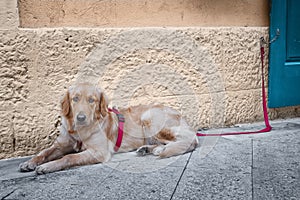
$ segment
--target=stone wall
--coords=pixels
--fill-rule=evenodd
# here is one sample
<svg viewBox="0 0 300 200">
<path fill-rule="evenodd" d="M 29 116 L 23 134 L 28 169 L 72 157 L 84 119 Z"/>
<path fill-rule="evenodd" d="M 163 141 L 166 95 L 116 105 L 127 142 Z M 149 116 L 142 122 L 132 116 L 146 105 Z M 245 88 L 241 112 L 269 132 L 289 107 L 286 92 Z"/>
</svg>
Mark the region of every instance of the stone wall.
<svg viewBox="0 0 300 200">
<path fill-rule="evenodd" d="M 0 101 L 1 128 L 0 132 L 1 158 L 8 157 L 33 154 L 49 145 L 56 136 L 60 122 L 60 112 L 59 101 L 66 90 L 73 82 L 84 80 L 98 83 L 112 100 L 111 104 L 121 106 L 135 105 L 140 103 L 159 102 L 172 106 L 180 110 L 194 128 L 207 127 L 228 126 L 237 123 L 259 121 L 263 120 L 260 89 L 259 37 L 268 35 L 268 28 L 202 28 L 146 28 L 106 29 L 96 28 L 76 29 L 72 28 L 50 29 L 28 29 L 0 30 L 0 74 L 1 78 Z M 295 107 L 281 109 L 271 109 L 269 115 L 273 118 L 299 116 L 299 108 Z"/>
</svg>

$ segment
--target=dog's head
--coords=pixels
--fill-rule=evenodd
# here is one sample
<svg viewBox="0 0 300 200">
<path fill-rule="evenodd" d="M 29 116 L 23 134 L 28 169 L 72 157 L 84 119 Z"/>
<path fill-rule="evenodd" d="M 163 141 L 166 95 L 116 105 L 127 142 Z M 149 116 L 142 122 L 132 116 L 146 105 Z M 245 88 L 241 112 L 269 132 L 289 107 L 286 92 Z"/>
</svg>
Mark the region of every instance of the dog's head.
<svg viewBox="0 0 300 200">
<path fill-rule="evenodd" d="M 68 128 L 70 133 L 74 133 L 74 127 L 77 129 L 83 127 L 91 125 L 100 120 L 106 116 L 108 111 L 107 108 L 107 99 L 103 92 L 98 88 L 91 84 L 87 83 L 82 83 L 75 86 L 69 88 L 64 97 L 61 103 L 62 114 L 67 120 L 69 126 Z"/>
</svg>

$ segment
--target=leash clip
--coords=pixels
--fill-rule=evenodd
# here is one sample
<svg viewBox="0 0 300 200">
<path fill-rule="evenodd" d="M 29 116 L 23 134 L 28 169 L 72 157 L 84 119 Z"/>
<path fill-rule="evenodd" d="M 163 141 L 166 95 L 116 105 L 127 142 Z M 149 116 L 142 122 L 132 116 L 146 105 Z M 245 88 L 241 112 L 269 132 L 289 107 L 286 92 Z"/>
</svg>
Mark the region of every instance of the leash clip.
<svg viewBox="0 0 300 200">
<path fill-rule="evenodd" d="M 266 42 L 266 41 L 263 36 L 262 38 L 261 36 L 260 41 L 260 47 L 262 47 L 267 44 L 270 44 L 274 42 L 279 38 L 280 34 L 280 31 L 277 27 L 276 31 L 276 35 L 268 42 Z"/>
<path fill-rule="evenodd" d="M 122 114 L 118 113 L 116 114 L 119 121 L 120 122 L 125 122 L 125 118 Z"/>
<path fill-rule="evenodd" d="M 265 41 L 264 37 L 261 37 L 260 40 L 260 47 L 264 47 L 264 45 L 269 44 Z"/>
<path fill-rule="evenodd" d="M 280 31 L 277 27 L 276 31 L 276 35 L 269 41 L 269 45 L 270 44 L 276 41 L 280 35 Z"/>
</svg>

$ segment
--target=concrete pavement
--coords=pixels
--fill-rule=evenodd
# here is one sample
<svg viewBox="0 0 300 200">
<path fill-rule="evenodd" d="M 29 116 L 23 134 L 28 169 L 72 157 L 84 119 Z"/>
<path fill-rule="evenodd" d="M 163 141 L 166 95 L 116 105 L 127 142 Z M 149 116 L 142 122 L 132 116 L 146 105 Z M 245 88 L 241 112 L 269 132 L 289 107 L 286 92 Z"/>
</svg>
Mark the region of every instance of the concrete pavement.
<svg viewBox="0 0 300 200">
<path fill-rule="evenodd" d="M 134 199 L 228 199 L 300 199 L 300 118 L 280 120 L 270 122 L 273 127 L 272 132 L 255 135 L 216 137 L 200 137 L 201 147 L 195 151 L 181 156 L 165 159 L 157 159 L 153 156 L 137 157 L 134 152 L 115 155 L 112 161 L 106 164 L 101 164 L 79 167 L 64 171 L 38 176 L 33 173 L 21 173 L 17 171 L 18 165 L 28 158 L 19 158 L 0 161 L 0 199 Z M 263 127 L 263 123 L 254 123 L 231 128 L 212 130 L 206 132 L 223 132 L 243 130 L 256 130 Z"/>
</svg>

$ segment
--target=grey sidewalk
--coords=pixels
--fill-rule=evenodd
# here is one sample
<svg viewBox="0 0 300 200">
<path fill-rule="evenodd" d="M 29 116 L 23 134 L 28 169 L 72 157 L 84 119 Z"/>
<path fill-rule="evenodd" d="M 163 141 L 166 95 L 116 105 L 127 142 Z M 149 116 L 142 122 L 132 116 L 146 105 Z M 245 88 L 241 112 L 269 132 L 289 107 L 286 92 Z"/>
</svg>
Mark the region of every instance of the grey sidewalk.
<svg viewBox="0 0 300 200">
<path fill-rule="evenodd" d="M 33 173 L 17 173 L 18 164 L 28 158 L 9 159 L 0 161 L 0 199 L 196 199 L 296 199 L 300 199 L 300 179 L 299 175 L 300 169 L 300 117 L 295 119 L 281 120 L 270 122 L 273 127 L 272 132 L 253 135 L 218 137 L 201 137 L 202 146 L 195 151 L 178 157 L 166 159 L 157 159 L 152 156 L 136 157 L 134 153 L 118 154 L 107 164 L 101 164 L 89 166 L 85 166 L 46 175 L 37 176 Z M 216 132 L 251 129 L 259 129 L 263 127 L 261 123 L 242 125 L 237 128 L 222 129 L 211 131 Z"/>
</svg>

